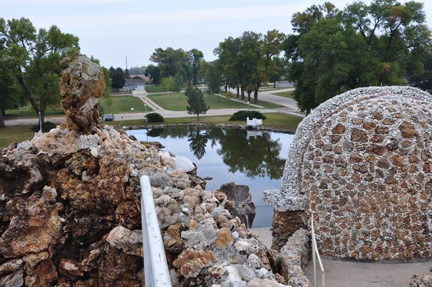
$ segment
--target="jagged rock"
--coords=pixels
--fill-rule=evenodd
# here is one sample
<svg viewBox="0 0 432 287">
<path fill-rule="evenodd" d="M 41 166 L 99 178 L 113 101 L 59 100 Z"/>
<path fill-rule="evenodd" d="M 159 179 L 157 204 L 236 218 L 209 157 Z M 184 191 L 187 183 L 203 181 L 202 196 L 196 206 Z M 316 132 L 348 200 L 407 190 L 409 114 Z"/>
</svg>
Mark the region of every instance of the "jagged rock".
<svg viewBox="0 0 432 287">
<path fill-rule="evenodd" d="M 42 191 L 35 193 L 26 200 L 23 198 L 15 198 L 7 202 L 7 207 L 11 220 L 8 229 L 4 232 L 0 238 L 0 254 L 7 258 L 16 257 L 39 252 L 46 249 L 52 245 L 56 244 L 60 237 L 63 219 L 57 214 L 64 206 L 60 203 L 56 203 L 56 198 L 57 194 L 55 189 L 47 186 L 45 186 Z"/>
<path fill-rule="evenodd" d="M 255 205 L 252 201 L 251 195 L 249 191 L 249 187 L 244 185 L 237 185 L 233 182 L 224 184 L 220 188 L 220 192 L 226 193 L 228 200 L 235 202 L 234 203 L 234 207 L 230 210 L 234 216 L 240 217 L 241 222 L 245 224 L 248 229 L 252 227 L 253 223 L 256 213 L 255 209 Z"/>
<path fill-rule="evenodd" d="M 58 278 L 58 274 L 56 269 L 52 261 L 50 259 L 42 261 L 36 268 L 26 269 L 25 285 L 29 287 L 36 287 L 53 286 L 57 282 Z"/>
<path fill-rule="evenodd" d="M 125 254 L 134 255 L 143 257 L 143 251 L 142 230 L 136 230 L 132 231 L 122 226 L 117 226 L 108 234 L 107 241 L 113 247 L 118 249 L 122 249 Z"/>
<path fill-rule="evenodd" d="M 61 80 L 60 84 L 62 101 L 61 102 L 68 120 L 61 125 L 61 129 L 67 129 L 88 134 L 91 130 L 91 126 L 100 123 L 98 105 L 98 98 L 102 96 L 104 90 L 106 85 L 103 71 L 100 66 L 90 61 L 86 56 L 77 53 L 67 57 L 61 61 L 61 66 L 65 69 L 61 74 Z"/>
<path fill-rule="evenodd" d="M 0 279 L 0 286 L 11 287 L 19 287 L 23 286 L 24 282 L 24 277 L 23 279 L 24 274 L 23 269 L 19 269 L 13 273 L 3 277 L 3 278 Z"/>
</svg>

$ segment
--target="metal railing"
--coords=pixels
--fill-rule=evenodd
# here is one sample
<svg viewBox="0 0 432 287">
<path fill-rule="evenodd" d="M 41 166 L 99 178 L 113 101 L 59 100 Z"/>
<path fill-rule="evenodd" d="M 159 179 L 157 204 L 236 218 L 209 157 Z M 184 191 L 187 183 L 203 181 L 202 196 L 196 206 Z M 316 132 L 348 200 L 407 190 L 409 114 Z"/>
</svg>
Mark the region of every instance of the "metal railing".
<svg viewBox="0 0 432 287">
<path fill-rule="evenodd" d="M 144 175 L 140 177 L 141 191 L 142 195 L 141 202 L 141 210 L 144 257 L 145 282 L 145 286 L 149 287 L 172 286 L 169 275 L 164 248 L 154 202 L 149 177 Z"/>
<path fill-rule="evenodd" d="M 312 243 L 312 250 L 313 260 L 314 280 L 314 286 L 318 286 L 316 284 L 316 257 L 318 257 L 318 260 L 322 274 L 322 287 L 325 287 L 325 273 L 320 256 L 318 250 L 316 242 L 314 227 L 313 212 L 311 215 L 311 223 L 312 237 L 311 235 Z"/>
</svg>

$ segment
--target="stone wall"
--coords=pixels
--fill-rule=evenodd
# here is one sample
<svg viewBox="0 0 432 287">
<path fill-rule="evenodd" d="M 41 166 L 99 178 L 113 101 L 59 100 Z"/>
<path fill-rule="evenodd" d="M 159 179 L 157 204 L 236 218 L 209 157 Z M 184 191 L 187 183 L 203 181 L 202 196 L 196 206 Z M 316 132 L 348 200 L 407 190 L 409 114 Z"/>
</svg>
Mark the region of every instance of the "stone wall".
<svg viewBox="0 0 432 287">
<path fill-rule="evenodd" d="M 272 244 L 271 248 L 278 251 L 285 245 L 290 237 L 298 230 L 302 228 L 307 228 L 305 221 L 306 216 L 304 211 L 294 211 L 280 212 L 274 209 L 273 211 L 272 228 L 271 227 L 272 235 Z"/>
<path fill-rule="evenodd" d="M 432 214 L 430 199 L 432 189 L 431 154 L 432 103 L 430 95 L 415 88 L 395 87 L 365 88 L 351 91 L 328 101 L 319 107 L 301 123 L 290 149 L 281 189 L 267 191 L 265 200 L 279 210 L 305 210 L 306 214 L 315 213 L 316 230 L 320 252 L 328 256 L 368 259 L 405 259 L 431 257 L 432 250 L 429 245 Z"/>
</svg>

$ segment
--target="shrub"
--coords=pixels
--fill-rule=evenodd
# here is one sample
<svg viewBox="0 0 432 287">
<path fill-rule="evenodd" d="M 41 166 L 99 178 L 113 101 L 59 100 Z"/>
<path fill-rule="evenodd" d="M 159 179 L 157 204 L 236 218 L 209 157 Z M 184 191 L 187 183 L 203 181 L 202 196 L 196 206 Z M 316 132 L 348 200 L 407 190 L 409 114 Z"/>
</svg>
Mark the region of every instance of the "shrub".
<svg viewBox="0 0 432 287">
<path fill-rule="evenodd" d="M 42 123 L 42 131 L 45 132 L 49 132 L 49 131 L 57 126 L 56 124 L 48 121 Z M 32 131 L 37 132 L 40 130 L 40 125 L 38 124 L 36 125 L 34 125 L 31 129 Z"/>
<path fill-rule="evenodd" d="M 235 113 L 234 113 L 229 120 L 230 121 L 245 121 L 249 116 L 249 119 L 255 118 L 258 119 L 265 119 L 267 118 L 258 111 L 239 111 Z"/>
<path fill-rule="evenodd" d="M 163 122 L 164 120 L 163 116 L 162 116 L 158 113 L 150 113 L 146 115 L 147 121 L 148 122 Z"/>
</svg>

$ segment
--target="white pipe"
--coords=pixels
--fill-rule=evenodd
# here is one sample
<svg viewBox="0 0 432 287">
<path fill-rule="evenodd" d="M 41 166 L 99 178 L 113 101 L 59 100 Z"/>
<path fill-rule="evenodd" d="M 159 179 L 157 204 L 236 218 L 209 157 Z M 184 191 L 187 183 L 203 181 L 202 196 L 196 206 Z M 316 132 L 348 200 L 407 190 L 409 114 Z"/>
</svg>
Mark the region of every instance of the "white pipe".
<svg viewBox="0 0 432 287">
<path fill-rule="evenodd" d="M 140 179 L 142 196 L 141 203 L 142 226 L 144 253 L 145 286 L 150 287 L 172 286 L 169 275 L 164 248 L 154 202 L 149 177 L 144 175 Z"/>
<path fill-rule="evenodd" d="M 311 221 L 312 241 L 312 245 L 313 259 L 314 279 L 314 286 L 316 286 L 316 257 L 318 257 L 318 260 L 322 274 L 322 287 L 325 287 L 325 273 L 320 256 L 318 250 L 316 242 L 315 234 L 314 230 L 314 226 L 313 213 L 311 213 Z"/>
</svg>

